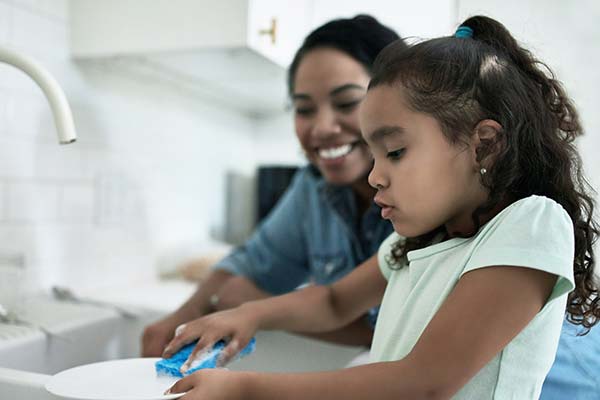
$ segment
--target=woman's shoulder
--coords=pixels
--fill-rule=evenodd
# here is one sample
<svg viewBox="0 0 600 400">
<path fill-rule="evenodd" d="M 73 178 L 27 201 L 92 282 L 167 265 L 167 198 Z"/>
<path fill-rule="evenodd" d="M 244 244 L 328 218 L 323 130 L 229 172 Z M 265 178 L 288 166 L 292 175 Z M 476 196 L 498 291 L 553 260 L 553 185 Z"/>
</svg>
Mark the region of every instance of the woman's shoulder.
<svg viewBox="0 0 600 400">
<path fill-rule="evenodd" d="M 323 179 L 317 169 L 316 173 L 314 167 L 310 165 L 306 165 L 304 166 L 299 166 L 289 182 L 288 189 L 290 191 L 301 193 L 306 193 L 306 191 L 315 190 L 320 184 Z"/>
<path fill-rule="evenodd" d="M 306 186 L 310 186 L 315 187 L 321 184 L 324 180 L 324 179 L 317 168 L 309 164 L 309 165 L 300 166 L 297 170 L 292 179 L 292 184 Z"/>
</svg>

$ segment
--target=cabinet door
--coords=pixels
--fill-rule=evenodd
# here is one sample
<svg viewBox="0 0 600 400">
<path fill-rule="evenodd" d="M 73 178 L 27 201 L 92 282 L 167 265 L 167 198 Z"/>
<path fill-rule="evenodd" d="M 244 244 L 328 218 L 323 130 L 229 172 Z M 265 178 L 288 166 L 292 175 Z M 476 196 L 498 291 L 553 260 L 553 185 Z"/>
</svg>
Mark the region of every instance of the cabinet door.
<svg viewBox="0 0 600 400">
<path fill-rule="evenodd" d="M 451 34 L 456 22 L 456 9 L 455 0 L 430 0 L 408 1 L 373 0 L 345 0 L 341 3 L 336 0 L 321 0 L 314 3 L 313 12 L 313 17 L 311 21 L 311 29 L 316 27 L 332 19 L 353 17 L 357 14 L 370 14 L 384 24 L 395 30 L 402 37 L 408 37 L 429 38 Z"/>
<path fill-rule="evenodd" d="M 270 0 L 249 0 L 248 7 L 248 29 L 247 34 L 248 46 L 283 67 L 287 68 L 291 62 L 294 54 L 309 30 L 313 11 L 313 0 L 296 0 L 292 1 Z"/>
</svg>

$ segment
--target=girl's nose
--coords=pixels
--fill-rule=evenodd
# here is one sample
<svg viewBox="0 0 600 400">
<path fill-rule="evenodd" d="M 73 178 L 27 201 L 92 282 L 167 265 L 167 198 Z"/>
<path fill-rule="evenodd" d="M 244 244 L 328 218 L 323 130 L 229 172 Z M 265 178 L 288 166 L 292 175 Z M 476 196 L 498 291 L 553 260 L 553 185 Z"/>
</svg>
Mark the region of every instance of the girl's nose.
<svg viewBox="0 0 600 400">
<path fill-rule="evenodd" d="M 383 175 L 375 162 L 374 162 L 371 170 L 368 176 L 368 181 L 369 185 L 378 190 L 380 190 L 386 187 L 387 185 L 387 181 Z"/>
</svg>

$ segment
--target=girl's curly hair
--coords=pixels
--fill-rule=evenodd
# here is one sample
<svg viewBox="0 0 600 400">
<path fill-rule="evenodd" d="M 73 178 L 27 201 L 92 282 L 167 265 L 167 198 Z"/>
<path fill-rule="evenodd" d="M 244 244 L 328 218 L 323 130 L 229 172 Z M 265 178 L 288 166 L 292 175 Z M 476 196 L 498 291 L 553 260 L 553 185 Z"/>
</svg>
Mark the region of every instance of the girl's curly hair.
<svg viewBox="0 0 600 400">
<path fill-rule="evenodd" d="M 600 298 L 594 276 L 595 259 L 593 246 L 598 237 L 599 227 L 593 217 L 594 207 L 593 190 L 583 175 L 582 163 L 574 142 L 583 132 L 575 107 L 550 69 L 527 50 L 522 48 L 503 25 L 488 17 L 474 16 L 460 24 L 473 30 L 472 38 L 443 37 L 419 43 L 407 49 L 400 45 L 392 44 L 384 49 L 375 62 L 370 88 L 380 85 L 402 85 L 408 104 L 413 110 L 431 115 L 439 121 L 445 136 L 452 143 L 466 142 L 478 122 L 484 119 L 491 119 L 500 123 L 502 129 L 495 139 L 483 142 L 477 152 L 479 161 L 493 156 L 492 166 L 482 178 L 482 184 L 489 189 L 490 197 L 472 216 L 477 231 L 481 225 L 479 216 L 491 210 L 503 199 L 507 197 L 517 200 L 533 195 L 545 196 L 559 203 L 568 213 L 573 223 L 575 239 L 574 273 L 576 288 L 569 294 L 566 312 L 569 321 L 589 329 L 598 322 L 600 315 Z M 409 251 L 427 246 L 444 227 L 439 227 L 433 231 L 395 243 L 390 260 L 397 265 L 404 265 Z"/>
</svg>

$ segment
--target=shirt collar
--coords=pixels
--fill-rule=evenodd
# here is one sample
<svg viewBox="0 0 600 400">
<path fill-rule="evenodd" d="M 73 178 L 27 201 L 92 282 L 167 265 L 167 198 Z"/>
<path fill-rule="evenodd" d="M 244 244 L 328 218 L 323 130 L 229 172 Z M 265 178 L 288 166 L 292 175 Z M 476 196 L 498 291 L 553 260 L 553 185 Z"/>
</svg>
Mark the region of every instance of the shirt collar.
<svg viewBox="0 0 600 400">
<path fill-rule="evenodd" d="M 310 166 L 311 171 L 318 180 L 317 185 L 317 189 L 320 197 L 332 206 L 333 210 L 341 216 L 345 221 L 354 223 L 358 221 L 357 214 L 357 208 L 356 199 L 353 191 L 348 185 L 334 185 L 327 182 L 322 176 L 316 167 Z M 370 218 L 373 213 L 377 217 L 380 212 L 380 207 L 376 205 L 373 201 L 366 212 L 364 217 Z"/>
</svg>

